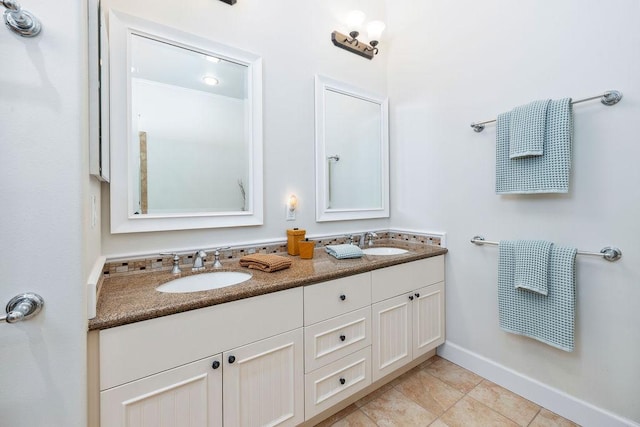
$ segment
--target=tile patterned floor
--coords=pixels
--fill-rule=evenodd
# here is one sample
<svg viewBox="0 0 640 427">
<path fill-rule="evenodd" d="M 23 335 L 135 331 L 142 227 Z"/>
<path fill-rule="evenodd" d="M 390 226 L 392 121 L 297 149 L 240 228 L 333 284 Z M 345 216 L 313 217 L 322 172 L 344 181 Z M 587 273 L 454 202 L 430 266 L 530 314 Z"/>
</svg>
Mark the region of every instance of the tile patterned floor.
<svg viewBox="0 0 640 427">
<path fill-rule="evenodd" d="M 551 412 L 473 373 L 437 356 L 435 356 L 386 385 L 351 405 L 318 425 L 322 427 L 370 427 L 383 426 L 480 427 L 578 427 L 578 425 Z"/>
</svg>

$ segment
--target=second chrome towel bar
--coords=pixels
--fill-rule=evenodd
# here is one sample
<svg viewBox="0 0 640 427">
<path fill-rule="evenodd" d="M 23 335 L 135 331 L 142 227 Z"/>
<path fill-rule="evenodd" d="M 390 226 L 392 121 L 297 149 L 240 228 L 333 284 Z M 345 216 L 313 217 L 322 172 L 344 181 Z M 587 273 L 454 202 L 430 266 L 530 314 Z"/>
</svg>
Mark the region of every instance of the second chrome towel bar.
<svg viewBox="0 0 640 427">
<path fill-rule="evenodd" d="M 622 92 L 615 90 L 611 90 L 605 92 L 602 94 L 586 98 L 575 100 L 571 102 L 572 105 L 575 104 L 597 99 L 601 99 L 601 103 L 607 106 L 611 106 L 617 104 L 622 98 Z M 484 129 L 486 124 L 496 122 L 497 119 L 488 120 L 479 122 L 475 122 L 470 125 L 475 132 L 482 132 Z"/>
<path fill-rule="evenodd" d="M 597 256 L 602 257 L 606 260 L 611 262 L 619 260 L 622 256 L 622 252 L 619 248 L 615 247 L 609 246 L 602 248 L 600 252 L 596 252 L 582 251 L 578 250 L 576 254 L 581 255 Z M 483 236 L 475 236 L 469 241 L 472 243 L 478 245 L 499 245 L 499 242 L 493 241 L 489 241 L 485 240 Z"/>
</svg>

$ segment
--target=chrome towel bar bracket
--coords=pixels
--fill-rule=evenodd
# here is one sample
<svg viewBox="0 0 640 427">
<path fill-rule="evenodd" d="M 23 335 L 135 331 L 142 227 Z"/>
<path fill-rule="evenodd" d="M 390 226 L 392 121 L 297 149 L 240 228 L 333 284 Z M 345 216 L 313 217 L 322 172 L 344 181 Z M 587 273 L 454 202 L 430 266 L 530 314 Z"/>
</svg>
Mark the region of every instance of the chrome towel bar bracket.
<svg viewBox="0 0 640 427">
<path fill-rule="evenodd" d="M 0 4 L 7 9 L 3 14 L 5 23 L 10 30 L 24 37 L 34 37 L 38 35 L 42 28 L 39 20 L 30 12 L 21 8 L 20 4 L 14 0 L 0 0 Z"/>
<path fill-rule="evenodd" d="M 598 256 L 603 258 L 608 261 L 613 262 L 619 260 L 622 256 L 622 251 L 616 247 L 609 246 L 602 248 L 600 252 L 596 252 L 582 251 L 578 250 L 577 254 L 580 255 Z M 492 241 L 487 241 L 481 236 L 474 236 L 470 241 L 470 242 L 479 246 L 486 244 L 489 245 L 498 245 L 500 242 Z"/>
<path fill-rule="evenodd" d="M 575 104 L 597 99 L 600 99 L 602 104 L 608 106 L 612 106 L 616 104 L 621 100 L 623 96 L 621 92 L 616 90 L 609 90 L 602 94 L 586 98 L 576 100 L 571 102 L 572 105 Z M 475 122 L 470 125 L 475 132 L 482 132 L 484 129 L 486 124 L 496 122 L 496 119 L 477 122 Z"/>
</svg>

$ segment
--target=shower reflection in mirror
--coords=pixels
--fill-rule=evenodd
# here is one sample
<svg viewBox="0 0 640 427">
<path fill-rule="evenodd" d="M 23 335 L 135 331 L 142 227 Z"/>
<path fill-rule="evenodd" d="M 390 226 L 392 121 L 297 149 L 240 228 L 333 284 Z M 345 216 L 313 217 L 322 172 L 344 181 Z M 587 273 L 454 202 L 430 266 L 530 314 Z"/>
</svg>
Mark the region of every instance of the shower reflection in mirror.
<svg viewBox="0 0 640 427">
<path fill-rule="evenodd" d="M 316 221 L 333 221 L 338 220 L 388 217 L 389 182 L 388 173 L 388 132 L 387 99 L 347 84 L 321 76 L 316 76 Z"/>
</svg>

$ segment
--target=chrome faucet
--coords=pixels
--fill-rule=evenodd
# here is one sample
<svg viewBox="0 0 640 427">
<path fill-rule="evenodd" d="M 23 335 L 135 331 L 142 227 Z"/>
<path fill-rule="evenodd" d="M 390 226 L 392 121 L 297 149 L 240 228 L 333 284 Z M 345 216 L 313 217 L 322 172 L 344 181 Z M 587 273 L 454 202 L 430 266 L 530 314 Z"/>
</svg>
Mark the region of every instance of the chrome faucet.
<svg viewBox="0 0 640 427">
<path fill-rule="evenodd" d="M 194 260 L 193 264 L 192 271 L 200 271 L 205 269 L 205 265 L 204 264 L 207 253 L 203 250 L 198 250 L 194 255 Z"/>
<path fill-rule="evenodd" d="M 160 253 L 160 255 L 167 256 L 172 256 L 173 263 L 171 273 L 173 274 L 177 274 L 181 273 L 181 270 L 179 266 L 180 256 L 176 253 Z"/>
<path fill-rule="evenodd" d="M 347 240 L 347 243 L 353 245 L 354 243 L 354 236 L 352 234 L 349 234 L 345 235 L 345 236 Z"/>
<path fill-rule="evenodd" d="M 368 232 L 363 236 L 366 236 L 368 246 L 373 246 L 374 244 L 373 239 L 378 237 L 376 233 L 374 232 Z"/>
<path fill-rule="evenodd" d="M 214 261 L 213 268 L 218 269 L 218 268 L 222 268 L 222 264 L 220 260 L 220 250 L 230 249 L 229 245 L 228 247 L 221 247 L 214 249 Z"/>
</svg>

